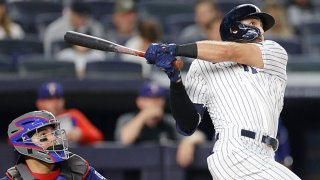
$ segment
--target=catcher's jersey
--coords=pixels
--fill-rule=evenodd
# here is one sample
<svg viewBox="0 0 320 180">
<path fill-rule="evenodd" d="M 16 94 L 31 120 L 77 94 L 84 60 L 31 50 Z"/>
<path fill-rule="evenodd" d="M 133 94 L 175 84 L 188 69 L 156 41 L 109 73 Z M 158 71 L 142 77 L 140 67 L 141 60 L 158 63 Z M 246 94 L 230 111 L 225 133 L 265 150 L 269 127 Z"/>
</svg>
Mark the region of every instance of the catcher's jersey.
<svg viewBox="0 0 320 180">
<path fill-rule="evenodd" d="M 216 129 L 220 129 L 232 127 L 238 127 L 257 132 L 261 132 L 273 137 L 276 137 L 279 115 L 283 106 L 283 101 L 287 78 L 286 72 L 286 68 L 288 57 L 284 48 L 274 41 L 267 40 L 256 45 L 261 49 L 264 63 L 264 69 L 259 69 L 232 62 L 213 63 L 196 59 L 193 62 L 186 77 L 185 85 L 188 95 L 193 103 L 204 104 L 208 111 Z"/>
</svg>

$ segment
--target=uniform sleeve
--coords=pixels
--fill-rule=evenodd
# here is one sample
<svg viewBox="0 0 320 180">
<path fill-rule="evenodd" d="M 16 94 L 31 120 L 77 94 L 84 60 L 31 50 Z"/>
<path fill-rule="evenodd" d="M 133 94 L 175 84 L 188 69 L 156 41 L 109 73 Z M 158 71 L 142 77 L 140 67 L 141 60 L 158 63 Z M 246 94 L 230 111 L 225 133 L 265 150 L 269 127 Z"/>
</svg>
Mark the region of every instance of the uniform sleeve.
<svg viewBox="0 0 320 180">
<path fill-rule="evenodd" d="M 92 167 L 90 166 L 87 174 L 84 179 L 87 180 L 108 180 L 103 176 Z"/>
<path fill-rule="evenodd" d="M 78 110 L 74 109 L 69 110 L 69 112 L 70 114 L 71 112 L 72 119 L 73 117 L 75 121 L 77 126 L 81 129 L 82 136 L 81 141 L 81 143 L 86 144 L 91 144 L 98 141 L 102 141 L 103 140 L 103 136 L 102 132 L 93 125 L 88 119 L 85 115 Z"/>
<path fill-rule="evenodd" d="M 271 75 L 278 76 L 280 79 L 287 80 L 286 69 L 288 58 L 288 56 L 286 51 L 282 46 L 277 43 L 269 40 L 264 42 L 260 44 L 257 44 L 261 51 L 264 63 L 264 67 L 262 71 Z"/>
<path fill-rule="evenodd" d="M 186 77 L 185 83 L 185 87 L 189 97 L 191 101 L 195 104 L 201 104 L 205 105 L 206 103 L 206 93 L 207 89 L 205 80 L 203 78 L 202 74 L 205 68 L 202 64 L 201 60 L 194 60 L 191 65 Z"/>
</svg>

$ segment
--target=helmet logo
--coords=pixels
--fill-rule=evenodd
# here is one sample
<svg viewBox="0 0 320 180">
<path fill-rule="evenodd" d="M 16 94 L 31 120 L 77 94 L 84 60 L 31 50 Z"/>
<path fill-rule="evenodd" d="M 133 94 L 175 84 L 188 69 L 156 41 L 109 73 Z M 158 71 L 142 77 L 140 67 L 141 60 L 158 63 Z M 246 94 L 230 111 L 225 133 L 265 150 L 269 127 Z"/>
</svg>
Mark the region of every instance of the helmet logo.
<svg viewBox="0 0 320 180">
<path fill-rule="evenodd" d="M 234 26 L 230 28 L 230 32 L 233 34 L 237 34 L 239 30 L 238 27 Z"/>
</svg>

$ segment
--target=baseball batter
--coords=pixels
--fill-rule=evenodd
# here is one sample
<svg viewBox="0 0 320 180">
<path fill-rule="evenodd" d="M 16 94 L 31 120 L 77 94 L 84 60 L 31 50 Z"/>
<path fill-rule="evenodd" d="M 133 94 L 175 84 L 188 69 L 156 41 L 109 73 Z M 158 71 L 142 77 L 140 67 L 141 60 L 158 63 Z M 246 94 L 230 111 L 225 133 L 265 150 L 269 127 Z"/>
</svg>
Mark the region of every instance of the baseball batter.
<svg viewBox="0 0 320 180">
<path fill-rule="evenodd" d="M 274 156 L 278 146 L 278 141 L 276 137 L 279 116 L 283 106 L 283 100 L 287 80 L 286 69 L 288 57 L 284 48 L 274 41 L 264 40 L 264 32 L 271 28 L 275 22 L 271 15 L 261 12 L 259 8 L 251 4 L 243 4 L 234 8 L 225 15 L 220 26 L 220 33 L 222 42 L 214 41 L 201 41 L 184 45 L 168 44 L 151 44 L 146 53 L 146 59 L 150 64 L 154 64 L 164 71 L 170 79 L 170 97 L 171 109 L 176 121 L 178 131 L 186 136 L 193 133 L 197 127 L 205 110 L 209 112 L 216 131 L 215 137 L 216 141 L 213 148 L 213 153 L 206 159 L 213 179 L 296 179 L 301 179 L 284 166 L 275 161 Z M 175 56 L 183 56 L 195 58 L 188 72 L 184 86 L 181 80 L 180 71 L 172 66 Z"/>
</svg>

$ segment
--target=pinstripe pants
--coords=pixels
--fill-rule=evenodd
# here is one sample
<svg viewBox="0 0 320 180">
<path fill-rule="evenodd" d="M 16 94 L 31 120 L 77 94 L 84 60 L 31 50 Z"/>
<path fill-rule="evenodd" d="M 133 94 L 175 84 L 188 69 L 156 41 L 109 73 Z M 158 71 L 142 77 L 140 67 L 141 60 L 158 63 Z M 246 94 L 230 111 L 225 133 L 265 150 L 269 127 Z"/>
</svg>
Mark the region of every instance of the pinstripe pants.
<svg viewBox="0 0 320 180">
<path fill-rule="evenodd" d="M 213 149 L 213 154 L 207 158 L 208 167 L 213 179 L 223 179 L 230 180 L 234 179 L 253 180 L 298 180 L 301 179 L 286 167 L 275 161 L 274 156 L 275 154 L 273 149 L 265 144 L 261 142 L 261 138 L 260 140 L 256 138 L 256 140 L 246 137 L 240 136 L 240 128 L 227 128 L 229 129 L 217 130 L 215 131 L 219 134 L 219 138 L 216 142 Z M 256 137 L 260 137 L 258 134 Z"/>
</svg>

